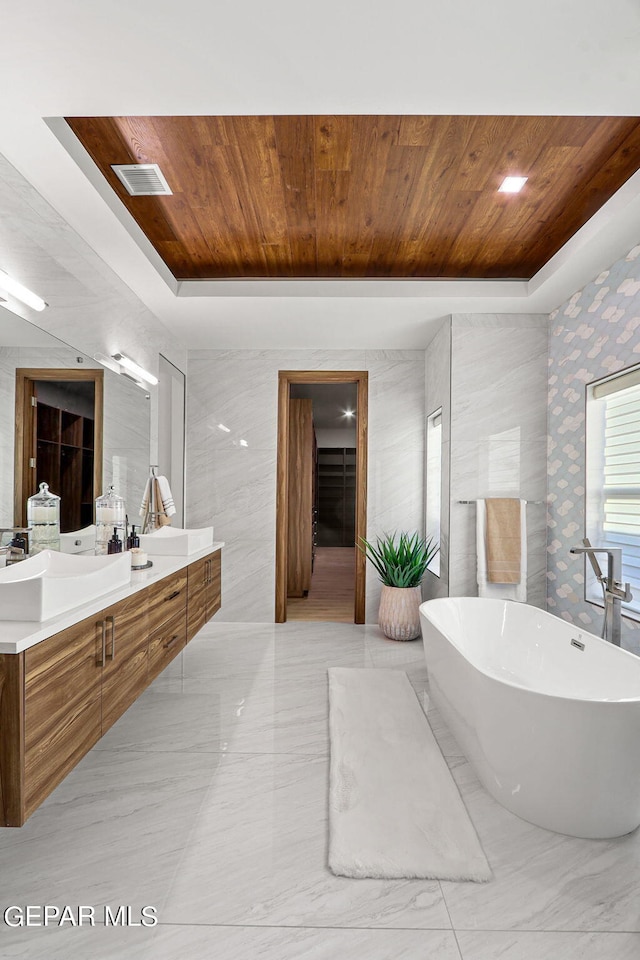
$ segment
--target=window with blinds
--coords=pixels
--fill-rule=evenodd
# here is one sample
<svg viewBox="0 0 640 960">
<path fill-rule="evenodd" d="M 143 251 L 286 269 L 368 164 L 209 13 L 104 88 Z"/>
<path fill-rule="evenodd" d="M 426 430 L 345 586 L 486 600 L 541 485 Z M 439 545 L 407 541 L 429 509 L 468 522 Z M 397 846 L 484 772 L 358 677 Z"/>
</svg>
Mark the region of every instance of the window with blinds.
<svg viewBox="0 0 640 960">
<path fill-rule="evenodd" d="M 623 613 L 640 618 L 640 367 L 594 385 L 588 403 L 587 436 L 587 533 L 593 544 L 621 548 L 623 555 L 622 579 L 630 583 L 633 596 L 632 602 L 623 605 Z M 594 577 L 590 577 L 586 589 L 587 599 L 602 603 L 602 592 Z M 607 560 L 598 558 L 603 565 Z"/>
</svg>

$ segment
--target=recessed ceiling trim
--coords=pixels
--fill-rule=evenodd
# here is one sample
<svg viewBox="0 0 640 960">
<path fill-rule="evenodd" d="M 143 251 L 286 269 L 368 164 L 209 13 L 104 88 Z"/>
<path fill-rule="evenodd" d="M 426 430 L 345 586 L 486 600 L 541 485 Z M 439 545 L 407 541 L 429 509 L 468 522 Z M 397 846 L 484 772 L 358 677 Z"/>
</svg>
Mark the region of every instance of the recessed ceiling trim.
<svg viewBox="0 0 640 960">
<path fill-rule="evenodd" d="M 177 297 L 304 297 L 349 298 L 355 297 L 384 298 L 408 298 L 481 297 L 492 298 L 502 296 L 520 298 L 526 297 L 528 293 L 528 282 L 523 280 L 412 280 L 391 279 L 387 280 L 272 279 L 256 279 L 242 280 L 233 279 L 229 280 L 187 280 L 178 282 Z"/>
</svg>

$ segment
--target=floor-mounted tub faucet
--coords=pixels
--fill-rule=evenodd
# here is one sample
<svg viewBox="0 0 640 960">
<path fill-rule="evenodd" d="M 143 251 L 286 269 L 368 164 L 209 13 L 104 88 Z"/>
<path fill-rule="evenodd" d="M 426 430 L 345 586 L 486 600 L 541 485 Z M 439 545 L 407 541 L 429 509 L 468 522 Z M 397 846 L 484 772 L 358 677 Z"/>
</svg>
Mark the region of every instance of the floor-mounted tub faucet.
<svg viewBox="0 0 640 960">
<path fill-rule="evenodd" d="M 605 605 L 605 616 L 602 637 L 612 643 L 620 647 L 621 639 L 621 601 L 628 602 L 632 599 L 629 583 L 622 583 L 622 548 L 593 547 L 586 537 L 583 541 L 584 546 L 570 548 L 570 554 L 586 554 L 589 558 L 596 577 L 603 589 Z M 595 556 L 597 554 L 607 554 L 607 574 L 605 578 Z"/>
</svg>

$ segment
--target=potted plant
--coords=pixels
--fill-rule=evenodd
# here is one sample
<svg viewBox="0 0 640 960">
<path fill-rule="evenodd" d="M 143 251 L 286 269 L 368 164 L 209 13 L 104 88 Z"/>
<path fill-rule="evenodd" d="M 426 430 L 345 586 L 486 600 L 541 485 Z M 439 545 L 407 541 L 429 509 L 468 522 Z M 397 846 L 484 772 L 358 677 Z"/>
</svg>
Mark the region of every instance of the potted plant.
<svg viewBox="0 0 640 960">
<path fill-rule="evenodd" d="M 376 538 L 375 545 L 363 538 L 359 546 L 374 566 L 383 585 L 379 609 L 379 625 L 387 638 L 404 641 L 416 639 L 420 634 L 419 606 L 421 602 L 421 583 L 428 565 L 439 549 L 432 538 L 421 538 L 418 533 L 409 534 L 402 532 L 396 542 L 397 533 Z"/>
</svg>

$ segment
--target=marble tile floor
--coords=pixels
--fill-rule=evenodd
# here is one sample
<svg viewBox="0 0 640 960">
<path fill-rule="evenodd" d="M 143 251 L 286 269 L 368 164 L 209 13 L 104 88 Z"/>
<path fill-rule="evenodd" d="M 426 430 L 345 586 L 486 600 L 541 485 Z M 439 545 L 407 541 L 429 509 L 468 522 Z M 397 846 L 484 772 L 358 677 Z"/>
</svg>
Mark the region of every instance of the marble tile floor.
<svg viewBox="0 0 640 960">
<path fill-rule="evenodd" d="M 614 841 L 581 841 L 540 830 L 503 810 L 486 794 L 428 699 L 428 683 L 421 642 L 391 643 L 373 626 L 297 622 L 280 625 L 211 622 L 19 830 L 0 830 L 0 904 L 95 905 L 96 926 L 11 928 L 0 921 L 0 958 L 41 960 L 289 960 L 499 960 L 632 960 L 640 956 L 640 833 Z M 334 877 L 326 868 L 328 751 L 326 668 L 332 665 L 405 669 L 451 767 L 494 872 L 488 884 L 418 881 L 352 880 Z M 132 920 L 139 920 L 141 906 L 154 905 L 159 921 L 156 927 L 110 927 L 102 923 L 104 905 L 130 905 Z"/>
</svg>

